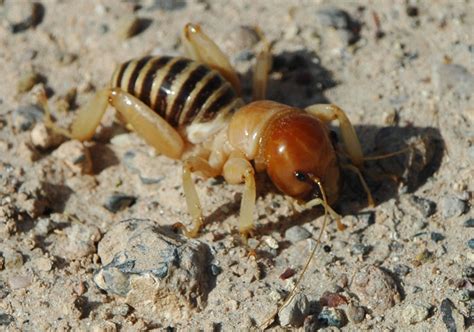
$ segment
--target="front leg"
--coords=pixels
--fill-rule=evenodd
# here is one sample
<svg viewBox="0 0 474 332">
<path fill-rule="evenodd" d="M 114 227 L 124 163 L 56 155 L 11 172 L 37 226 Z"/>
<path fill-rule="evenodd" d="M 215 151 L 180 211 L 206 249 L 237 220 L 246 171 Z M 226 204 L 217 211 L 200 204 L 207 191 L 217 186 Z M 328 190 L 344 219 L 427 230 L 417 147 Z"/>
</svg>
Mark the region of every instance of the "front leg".
<svg viewBox="0 0 474 332">
<path fill-rule="evenodd" d="M 183 188 L 188 209 L 188 211 L 192 218 L 194 223 L 192 230 L 185 230 L 185 235 L 191 237 L 195 237 L 198 235 L 199 231 L 203 224 L 203 217 L 202 210 L 198 194 L 193 180 L 191 174 L 195 172 L 201 172 L 206 177 L 214 177 L 219 175 L 219 170 L 213 168 L 209 165 L 208 161 L 201 157 L 194 156 L 185 160 L 183 164 L 183 172 L 182 176 L 183 182 Z M 180 228 L 184 228 L 184 224 L 178 223 L 175 225 Z"/>
<path fill-rule="evenodd" d="M 224 164 L 223 173 L 224 177 L 229 184 L 238 184 L 244 182 L 245 184 L 241 204 L 239 222 L 239 230 L 245 243 L 248 236 L 254 228 L 253 215 L 253 211 L 255 210 L 256 192 L 256 187 L 253 167 L 247 159 L 240 155 L 231 155 L 227 162 Z"/>
</svg>

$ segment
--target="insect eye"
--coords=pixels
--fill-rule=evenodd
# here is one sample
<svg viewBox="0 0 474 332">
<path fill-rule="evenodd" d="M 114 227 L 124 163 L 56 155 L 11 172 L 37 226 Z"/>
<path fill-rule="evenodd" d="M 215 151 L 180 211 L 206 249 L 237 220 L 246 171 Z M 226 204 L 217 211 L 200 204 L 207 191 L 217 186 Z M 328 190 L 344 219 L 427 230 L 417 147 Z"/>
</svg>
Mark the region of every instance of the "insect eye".
<svg viewBox="0 0 474 332">
<path fill-rule="evenodd" d="M 303 172 L 299 171 L 295 171 L 294 174 L 297 180 L 302 181 L 300 182 L 305 182 L 307 179 L 307 175 Z"/>
</svg>

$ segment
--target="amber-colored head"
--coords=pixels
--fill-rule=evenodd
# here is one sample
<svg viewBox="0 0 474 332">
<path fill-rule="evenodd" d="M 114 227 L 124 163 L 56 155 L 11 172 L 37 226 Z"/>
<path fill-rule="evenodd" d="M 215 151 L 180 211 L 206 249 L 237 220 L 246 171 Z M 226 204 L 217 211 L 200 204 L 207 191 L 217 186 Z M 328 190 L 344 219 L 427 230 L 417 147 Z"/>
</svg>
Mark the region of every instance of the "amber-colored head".
<svg viewBox="0 0 474 332">
<path fill-rule="evenodd" d="M 275 185 L 283 192 L 288 195 L 299 198 L 306 198 L 317 189 L 316 184 L 310 182 L 310 177 L 315 177 L 321 180 L 327 197 L 330 204 L 337 200 L 340 183 L 340 175 L 337 157 L 330 139 L 327 127 L 320 120 L 309 114 L 296 110 L 273 121 L 266 130 L 263 139 L 263 151 L 265 159 L 267 172 Z"/>
</svg>

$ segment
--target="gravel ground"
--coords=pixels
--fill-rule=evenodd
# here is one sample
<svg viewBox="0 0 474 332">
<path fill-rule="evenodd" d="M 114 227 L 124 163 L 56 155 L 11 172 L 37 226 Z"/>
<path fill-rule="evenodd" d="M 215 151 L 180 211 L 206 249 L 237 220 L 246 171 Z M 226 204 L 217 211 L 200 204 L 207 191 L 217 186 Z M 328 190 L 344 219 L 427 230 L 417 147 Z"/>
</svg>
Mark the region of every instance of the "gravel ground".
<svg viewBox="0 0 474 332">
<path fill-rule="evenodd" d="M 15 331 L 68 330 L 114 331 L 119 330 L 243 330 L 297 328 L 303 330 L 460 331 L 472 329 L 474 306 L 474 222 L 472 210 L 474 182 L 474 1 L 269 1 L 151 0 L 136 1 L 0 0 L 0 264 L 0 329 Z M 75 111 L 108 82 L 115 67 L 126 60 L 149 54 L 181 54 L 180 32 L 187 22 L 198 23 L 226 52 L 242 78 L 245 98 L 251 99 L 251 69 L 260 42 L 254 26 L 259 26 L 273 45 L 273 65 L 267 98 L 300 107 L 318 103 L 335 103 L 345 110 L 354 124 L 367 156 L 393 151 L 415 143 L 411 152 L 388 159 L 366 162 L 365 174 L 378 205 L 370 209 L 355 175 L 346 173 L 342 196 L 334 208 L 343 215 L 344 232 L 331 223 L 323 234 L 323 244 L 302 280 L 296 298 L 275 317 L 266 323 L 293 287 L 317 239 L 323 219 L 319 209 L 296 213 L 290 201 L 277 192 L 265 175 L 258 176 L 257 233 L 249 242 L 257 254 L 249 257 L 236 229 L 242 186 L 225 184 L 221 179 L 196 180 L 206 217 L 206 226 L 197 239 L 188 239 L 171 231 L 175 222 L 189 223 L 180 178 L 181 163 L 156 154 L 142 140 L 116 123 L 113 110 L 108 111 L 92 142 L 71 141 L 50 132 L 42 122 L 44 111 L 36 99 L 40 90 L 47 93 L 51 110 L 63 127 L 71 123 Z"/>
</svg>

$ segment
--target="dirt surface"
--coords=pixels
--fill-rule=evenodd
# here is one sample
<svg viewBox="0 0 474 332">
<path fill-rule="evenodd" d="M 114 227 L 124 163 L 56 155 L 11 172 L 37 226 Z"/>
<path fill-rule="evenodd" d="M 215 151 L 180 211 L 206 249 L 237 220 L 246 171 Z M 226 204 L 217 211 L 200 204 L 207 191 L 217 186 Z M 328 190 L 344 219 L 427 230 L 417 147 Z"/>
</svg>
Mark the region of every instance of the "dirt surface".
<svg viewBox="0 0 474 332">
<path fill-rule="evenodd" d="M 132 1 L 49 1 L 0 0 L 0 286 L 0 329 L 15 331 L 66 330 L 254 330 L 263 326 L 277 331 L 283 326 L 310 330 L 460 331 L 472 328 L 474 268 L 473 176 L 474 148 L 474 1 L 190 1 L 154 0 Z M 323 234 L 323 244 L 302 281 L 296 299 L 273 320 L 264 324 L 292 289 L 317 239 L 323 220 L 320 209 L 296 213 L 291 202 L 277 192 L 264 173 L 257 178 L 258 190 L 255 237 L 248 242 L 257 254 L 249 257 L 236 229 L 242 186 L 226 184 L 222 179 L 196 180 L 207 223 L 195 241 L 171 233 L 169 227 L 178 221 L 190 225 L 181 185 L 181 163 L 158 155 L 133 133 L 127 132 L 115 120 L 111 109 L 91 142 L 69 141 L 48 131 L 42 123 L 43 109 L 37 102 L 38 91 L 46 90 L 53 115 L 64 128 L 71 122 L 77 109 L 91 98 L 96 90 L 107 85 L 115 67 L 126 60 L 149 54 L 182 54 L 180 35 L 186 22 L 197 22 L 226 52 L 242 78 L 245 99 L 251 96 L 251 68 L 260 45 L 255 26 L 259 26 L 273 46 L 273 64 L 267 98 L 300 107 L 318 103 L 335 103 L 347 112 L 357 131 L 367 156 L 392 151 L 414 144 L 408 153 L 384 160 L 366 162 L 365 174 L 377 204 L 367 208 L 366 197 L 355 175 L 346 172 L 343 193 L 334 209 L 343 215 L 344 232 L 332 222 Z M 134 267 L 123 263 L 123 256 L 134 256 Z"/>
</svg>

